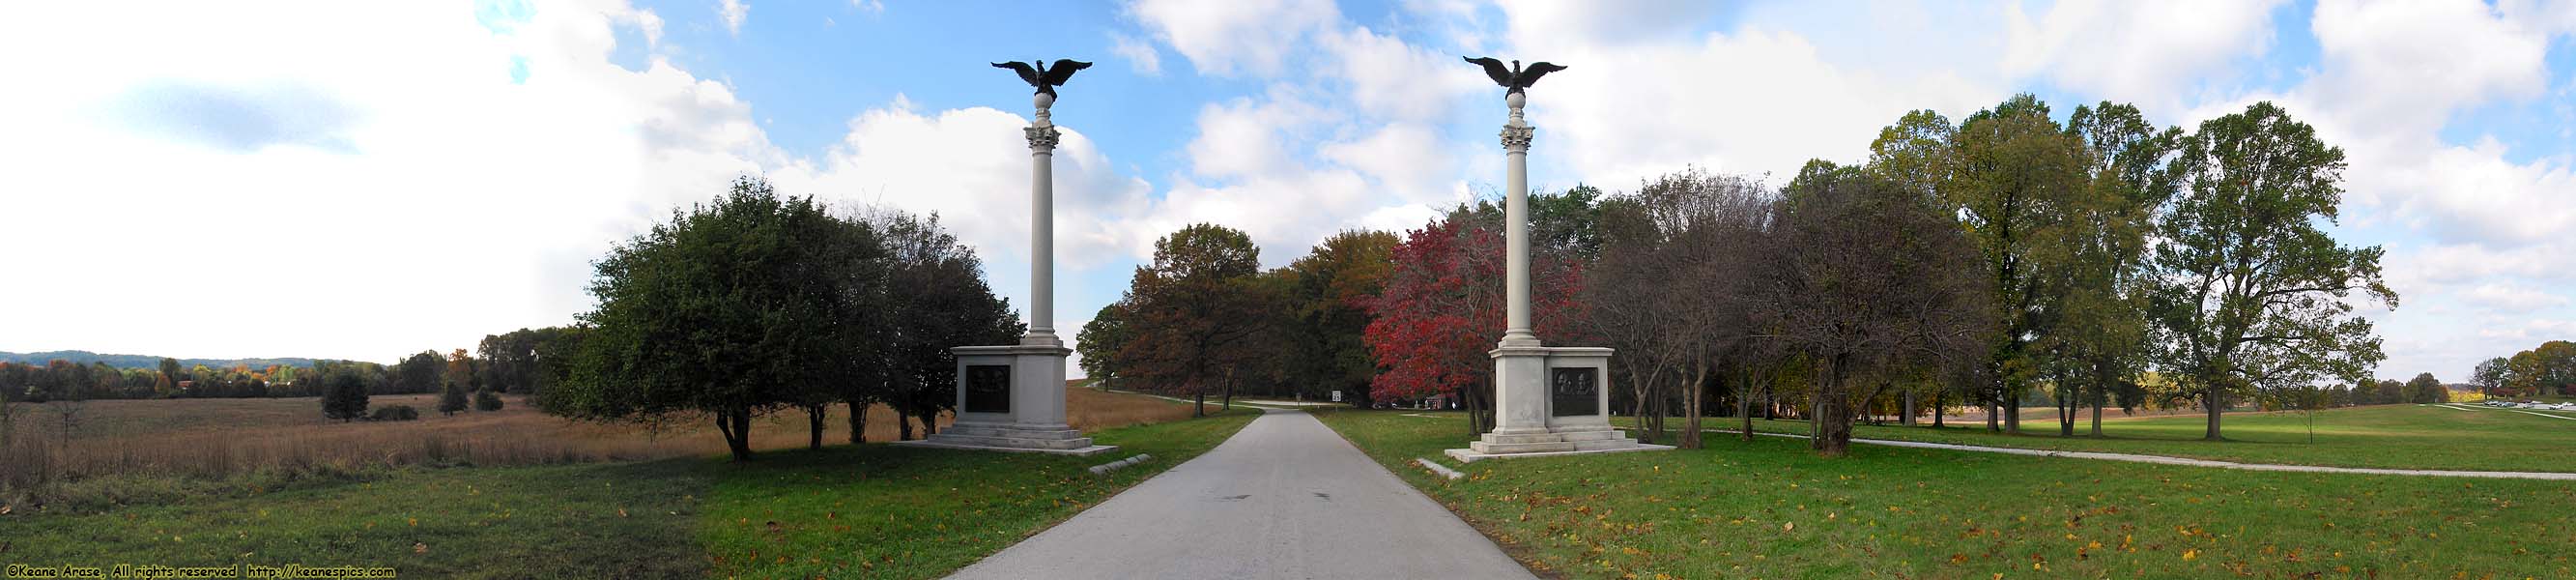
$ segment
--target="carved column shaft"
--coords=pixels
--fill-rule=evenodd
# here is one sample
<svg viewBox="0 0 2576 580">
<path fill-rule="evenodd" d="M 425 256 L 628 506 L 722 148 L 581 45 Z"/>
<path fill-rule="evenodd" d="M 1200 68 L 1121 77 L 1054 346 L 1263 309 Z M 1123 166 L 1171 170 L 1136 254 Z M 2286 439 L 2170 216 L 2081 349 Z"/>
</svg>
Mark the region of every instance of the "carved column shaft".
<svg viewBox="0 0 2576 580">
<path fill-rule="evenodd" d="M 1512 115 L 1499 136 L 1507 153 L 1506 227 L 1507 275 L 1507 324 L 1500 346 L 1540 346 L 1540 341 L 1532 331 L 1530 253 L 1528 234 L 1528 192 L 1526 156 L 1534 138 L 1534 130 L 1523 118 L 1524 95 L 1515 91 L 1505 97 Z"/>
<path fill-rule="evenodd" d="M 1036 122 L 1023 130 L 1033 155 L 1030 270 L 1031 282 L 1028 329 L 1022 343 L 1034 345 L 1056 345 L 1062 343 L 1053 330 L 1052 261 L 1052 152 L 1059 142 L 1060 132 L 1053 126 L 1049 109 L 1054 99 L 1051 95 L 1040 94 L 1035 97 L 1036 107 Z"/>
</svg>

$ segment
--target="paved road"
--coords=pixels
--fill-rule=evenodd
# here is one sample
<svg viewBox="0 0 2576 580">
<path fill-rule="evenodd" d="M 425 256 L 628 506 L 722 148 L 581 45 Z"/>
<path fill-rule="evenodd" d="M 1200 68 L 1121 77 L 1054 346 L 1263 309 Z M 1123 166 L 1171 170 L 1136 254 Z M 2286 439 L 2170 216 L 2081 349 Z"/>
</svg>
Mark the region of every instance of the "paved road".
<svg viewBox="0 0 2576 580">
<path fill-rule="evenodd" d="M 1269 410 L 1236 435 L 1208 453 L 1158 475 L 1057 526 L 960 571 L 953 578 L 979 579 L 1314 578 L 1435 578 L 1530 579 L 1533 575 L 1448 511 L 1393 476 L 1311 416 L 1296 410 Z"/>
</svg>

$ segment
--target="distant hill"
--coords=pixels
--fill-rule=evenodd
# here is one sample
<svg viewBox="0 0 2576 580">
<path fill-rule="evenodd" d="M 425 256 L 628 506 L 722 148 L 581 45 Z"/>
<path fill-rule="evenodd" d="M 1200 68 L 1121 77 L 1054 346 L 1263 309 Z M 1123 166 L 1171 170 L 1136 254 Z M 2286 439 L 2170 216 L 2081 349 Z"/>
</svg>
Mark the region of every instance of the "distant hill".
<svg viewBox="0 0 2576 580">
<path fill-rule="evenodd" d="M 26 353 L 0 352 L 0 362 L 40 365 L 48 364 L 50 360 L 61 359 L 84 365 L 100 362 L 119 368 L 157 368 L 162 357 L 149 355 L 103 354 L 77 350 Z M 256 369 L 276 365 L 311 368 L 315 359 L 301 358 L 200 359 L 196 358 L 183 358 L 178 360 L 183 367 L 202 365 L 211 368 L 226 368 L 241 365 Z"/>
</svg>

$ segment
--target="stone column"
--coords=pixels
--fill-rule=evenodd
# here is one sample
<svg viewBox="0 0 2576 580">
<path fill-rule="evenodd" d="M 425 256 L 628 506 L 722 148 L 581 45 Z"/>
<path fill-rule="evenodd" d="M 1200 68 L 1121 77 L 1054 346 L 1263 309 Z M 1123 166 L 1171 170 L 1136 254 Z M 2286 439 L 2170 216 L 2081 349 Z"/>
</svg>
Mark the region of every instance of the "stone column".
<svg viewBox="0 0 2576 580">
<path fill-rule="evenodd" d="M 1505 98 L 1511 115 L 1500 135 L 1507 157 L 1507 187 L 1505 204 L 1507 267 L 1507 321 L 1505 333 L 1498 345 L 1502 347 L 1536 347 L 1542 344 L 1531 329 L 1531 290 L 1527 170 L 1526 165 L 1527 153 L 1534 139 L 1534 129 L 1525 120 L 1523 111 L 1526 97 L 1523 92 L 1509 92 Z"/>
<path fill-rule="evenodd" d="M 1506 227 L 1506 330 L 1491 354 L 1495 363 L 1495 433 L 1509 435 L 1549 432 L 1549 420 L 1546 358 L 1548 353 L 1531 329 L 1531 282 L 1529 260 L 1526 159 L 1535 132 L 1522 115 L 1526 94 L 1516 91 L 1505 95 L 1511 116 L 1499 134 L 1507 156 Z"/>
<path fill-rule="evenodd" d="M 1060 134 L 1052 124 L 1050 109 L 1055 97 L 1049 94 L 1040 93 L 1035 96 L 1036 118 L 1034 125 L 1024 129 L 1033 157 L 1031 230 L 1032 239 L 1031 264 L 1031 290 L 1027 333 L 1023 339 L 1023 345 L 1062 345 L 1053 328 L 1052 267 L 1052 152 L 1059 140 Z"/>
<path fill-rule="evenodd" d="M 1032 154 L 1031 291 L 1027 333 L 1017 345 L 961 346 L 950 349 L 957 359 L 955 424 L 925 440 L 897 442 L 904 445 L 1086 456 L 1115 451 L 1118 447 L 1095 444 L 1066 423 L 1066 362 L 1070 352 L 1052 329 L 1052 194 L 1051 155 L 1061 136 L 1052 123 L 1049 109 L 1056 97 L 1042 92 L 1035 96 L 1036 120 L 1023 130 Z"/>
<path fill-rule="evenodd" d="M 1491 458 L 1659 450 L 1672 447 L 1640 444 L 1611 425 L 1608 406 L 1610 348 L 1595 347 L 1545 347 L 1532 330 L 1532 291 L 1529 197 L 1526 160 L 1535 132 L 1524 116 L 1526 80 L 1518 78 L 1517 61 L 1512 76 L 1502 76 L 1489 59 L 1483 63 L 1495 80 L 1512 89 L 1505 94 L 1510 117 L 1499 135 L 1507 156 L 1506 227 L 1506 328 L 1496 347 L 1488 353 L 1494 364 L 1495 426 L 1466 448 L 1445 450 L 1450 457 L 1469 462 Z M 1562 67 L 1537 69 L 1542 73 Z"/>
</svg>

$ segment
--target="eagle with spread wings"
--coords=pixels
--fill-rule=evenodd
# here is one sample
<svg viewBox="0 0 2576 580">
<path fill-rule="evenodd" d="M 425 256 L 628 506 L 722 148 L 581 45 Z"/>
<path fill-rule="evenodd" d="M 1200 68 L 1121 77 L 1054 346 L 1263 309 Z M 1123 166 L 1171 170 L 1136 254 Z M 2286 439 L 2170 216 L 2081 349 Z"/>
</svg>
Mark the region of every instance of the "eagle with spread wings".
<svg viewBox="0 0 2576 580">
<path fill-rule="evenodd" d="M 1036 93 L 1057 96 L 1053 87 L 1063 85 L 1077 71 L 1090 67 L 1093 63 L 1061 59 L 1050 65 L 1041 61 L 992 63 L 993 67 L 1010 69 L 1016 72 L 1020 78 L 1037 89 Z"/>
<path fill-rule="evenodd" d="M 1526 70 L 1522 68 L 1520 61 L 1513 60 L 1510 67 L 1506 68 L 1503 61 L 1491 57 L 1475 58 L 1461 58 L 1468 62 L 1482 66 L 1489 77 L 1499 85 L 1508 88 L 1507 93 L 1524 93 L 1524 89 L 1534 84 L 1541 77 L 1549 73 L 1566 69 L 1567 67 L 1546 62 L 1531 63 Z"/>
</svg>

